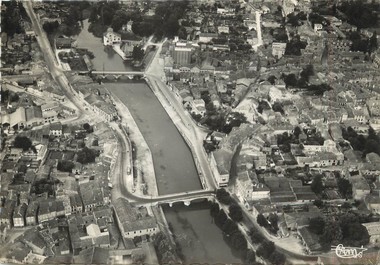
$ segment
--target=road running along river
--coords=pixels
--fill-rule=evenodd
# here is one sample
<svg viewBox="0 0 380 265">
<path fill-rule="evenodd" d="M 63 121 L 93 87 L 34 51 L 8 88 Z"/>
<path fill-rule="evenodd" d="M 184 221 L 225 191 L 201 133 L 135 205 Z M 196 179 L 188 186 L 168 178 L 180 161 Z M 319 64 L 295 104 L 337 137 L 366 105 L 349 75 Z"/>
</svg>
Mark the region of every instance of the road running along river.
<svg viewBox="0 0 380 265">
<path fill-rule="evenodd" d="M 122 83 L 116 82 L 106 84 L 109 90 L 123 102 L 129 109 L 146 141 L 152 153 L 157 181 L 160 194 L 167 194 L 184 191 L 189 191 L 201 188 L 195 164 L 189 148 L 168 115 L 146 83 L 142 82 L 132 82 Z M 224 240 L 222 232 L 211 220 L 208 203 L 195 203 L 187 207 L 179 204 L 172 207 L 165 207 L 164 210 L 167 220 L 171 225 L 181 247 L 187 263 L 239 263 L 240 259 L 234 256 L 230 248 Z M 88 32 L 88 22 L 84 21 L 84 28 L 77 39 L 77 48 L 85 48 L 94 53 L 95 57 L 92 61 L 96 70 L 132 70 L 130 66 L 126 65 L 117 54 L 109 55 L 105 50 L 100 39 Z"/>
</svg>

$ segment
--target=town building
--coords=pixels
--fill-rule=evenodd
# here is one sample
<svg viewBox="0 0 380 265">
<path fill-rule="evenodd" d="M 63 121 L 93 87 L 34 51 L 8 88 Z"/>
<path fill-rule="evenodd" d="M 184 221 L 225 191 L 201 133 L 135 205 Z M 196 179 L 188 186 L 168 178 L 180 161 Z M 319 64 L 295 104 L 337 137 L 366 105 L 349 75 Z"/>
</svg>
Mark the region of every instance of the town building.
<svg viewBox="0 0 380 265">
<path fill-rule="evenodd" d="M 121 34 L 117 33 L 114 32 L 112 28 L 108 28 L 106 33 L 103 34 L 103 45 L 107 46 L 111 46 L 117 43 L 120 43 L 121 41 Z"/>
<path fill-rule="evenodd" d="M 277 58 L 280 59 L 285 53 L 286 45 L 288 44 L 284 43 L 274 42 L 272 44 L 272 55 Z"/>
<path fill-rule="evenodd" d="M 126 199 L 122 198 L 118 198 L 114 203 L 114 207 L 117 221 L 118 225 L 123 237 L 127 239 L 133 239 L 136 237 L 147 235 L 152 235 L 158 233 L 159 229 L 154 217 L 150 216 L 145 210 L 138 209 L 132 206 Z"/>
<path fill-rule="evenodd" d="M 14 227 L 21 227 L 25 226 L 25 216 L 27 208 L 27 205 L 24 203 L 18 206 L 14 209 L 13 217 L 13 221 Z"/>
<path fill-rule="evenodd" d="M 57 136 L 61 136 L 63 132 L 63 128 L 61 123 L 54 123 L 50 125 L 49 135 Z"/>
<path fill-rule="evenodd" d="M 367 230 L 370 237 L 370 243 L 374 246 L 379 246 L 380 244 L 380 226 L 379 222 L 370 222 L 368 223 L 364 223 L 362 224 Z"/>
<path fill-rule="evenodd" d="M 175 64 L 182 65 L 188 65 L 192 62 L 191 61 L 192 48 L 185 45 L 180 45 L 180 43 L 177 43 L 173 51 L 173 59 Z"/>
</svg>

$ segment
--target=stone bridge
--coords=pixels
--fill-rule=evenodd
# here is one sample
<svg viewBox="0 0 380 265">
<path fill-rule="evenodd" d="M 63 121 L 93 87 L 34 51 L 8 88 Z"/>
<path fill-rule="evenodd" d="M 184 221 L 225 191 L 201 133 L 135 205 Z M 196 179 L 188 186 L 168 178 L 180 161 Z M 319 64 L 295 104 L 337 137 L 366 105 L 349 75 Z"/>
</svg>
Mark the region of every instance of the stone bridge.
<svg viewBox="0 0 380 265">
<path fill-rule="evenodd" d="M 136 206 L 161 205 L 167 204 L 171 207 L 172 207 L 174 203 L 179 203 L 181 202 L 188 206 L 194 201 L 206 199 L 210 201 L 214 201 L 215 199 L 215 192 L 211 190 L 201 190 L 199 191 L 185 192 L 174 194 L 167 195 L 163 195 L 153 198 L 153 197 L 150 199 L 146 199 L 142 202 L 138 202 L 134 204 L 136 204 Z"/>
<path fill-rule="evenodd" d="M 117 80 L 123 77 L 128 77 L 126 78 L 132 79 L 138 77 L 140 78 L 145 76 L 145 73 L 141 71 L 82 71 L 77 73 L 82 74 L 87 74 L 95 76 L 102 79 L 113 79 Z"/>
</svg>

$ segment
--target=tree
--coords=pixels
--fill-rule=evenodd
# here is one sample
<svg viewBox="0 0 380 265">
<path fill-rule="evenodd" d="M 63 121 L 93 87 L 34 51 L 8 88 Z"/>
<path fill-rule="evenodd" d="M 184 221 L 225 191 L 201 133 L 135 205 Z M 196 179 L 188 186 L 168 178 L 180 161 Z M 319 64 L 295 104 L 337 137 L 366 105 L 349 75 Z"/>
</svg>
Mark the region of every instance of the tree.
<svg viewBox="0 0 380 265">
<path fill-rule="evenodd" d="M 95 151 L 95 150 L 84 147 L 82 150 L 77 153 L 77 162 L 81 163 L 82 164 L 86 164 L 95 162 L 95 157 L 96 159 L 97 154 Z"/>
<path fill-rule="evenodd" d="M 46 22 L 43 24 L 43 28 L 47 34 L 51 34 L 55 32 L 59 27 L 59 25 L 58 21 L 53 21 L 55 22 Z"/>
<path fill-rule="evenodd" d="M 300 127 L 296 126 L 294 130 L 293 134 L 297 140 L 298 138 L 299 140 L 299 135 L 301 134 L 301 130 Z"/>
<path fill-rule="evenodd" d="M 331 244 L 336 245 L 340 244 L 342 242 L 343 236 L 341 228 L 338 222 L 337 222 L 333 220 L 330 220 L 325 223 L 323 234 L 320 236 L 320 240 L 325 250 L 326 249 L 330 249 L 331 245 Z"/>
<path fill-rule="evenodd" d="M 270 213 L 269 217 L 268 215 L 268 219 L 270 223 L 270 224 L 275 231 L 276 232 L 277 232 L 279 228 L 278 227 L 278 218 L 277 214 L 273 213 Z"/>
<path fill-rule="evenodd" d="M 228 217 L 227 216 L 223 209 L 221 209 L 217 216 L 215 218 L 215 224 L 219 227 L 221 228 L 227 220 Z"/>
<path fill-rule="evenodd" d="M 263 242 L 264 238 L 264 237 L 258 230 L 252 229 L 249 231 L 249 235 L 251 239 L 252 243 L 257 244 Z"/>
<path fill-rule="evenodd" d="M 278 79 L 273 75 L 272 75 L 268 77 L 267 80 L 269 82 L 273 85 L 275 84 L 275 80 Z"/>
<path fill-rule="evenodd" d="M 314 233 L 317 234 L 322 234 L 324 230 L 325 224 L 325 222 L 323 218 L 321 217 L 314 217 L 316 218 L 311 218 L 309 224 L 309 230 Z"/>
<path fill-rule="evenodd" d="M 319 208 L 321 208 L 324 204 L 324 202 L 322 200 L 318 199 L 317 198 L 314 202 L 314 205 L 318 207 Z"/>
<path fill-rule="evenodd" d="M 87 131 L 88 133 L 90 131 L 91 127 L 88 123 L 84 123 L 83 125 L 83 129 Z"/>
<path fill-rule="evenodd" d="M 211 204 L 210 209 L 210 213 L 213 218 L 215 218 L 218 214 L 220 210 L 219 204 L 215 202 Z"/>
<path fill-rule="evenodd" d="M 288 75 L 284 75 L 284 81 L 286 85 L 286 87 L 295 87 L 297 84 L 297 79 L 295 75 L 296 74 L 290 74 Z"/>
<path fill-rule="evenodd" d="M 141 61 L 144 57 L 144 51 L 141 46 L 134 46 L 132 53 L 132 55 L 133 59 L 137 61 Z"/>
<path fill-rule="evenodd" d="M 92 146 L 98 146 L 99 144 L 98 140 L 96 139 L 94 139 L 92 143 Z"/>
<path fill-rule="evenodd" d="M 253 265 L 256 261 L 256 255 L 254 251 L 250 249 L 249 249 L 246 254 L 246 256 L 244 260 L 245 262 L 245 264 L 249 265 Z"/>
<path fill-rule="evenodd" d="M 222 203 L 227 205 L 231 204 L 232 200 L 232 199 L 229 193 L 223 188 L 222 189 L 218 189 L 216 193 L 216 197 L 218 201 Z"/>
<path fill-rule="evenodd" d="M 284 254 L 277 252 L 279 251 L 274 251 L 270 256 L 269 260 L 270 260 L 273 265 L 284 265 L 286 261 L 286 258 Z"/>
<path fill-rule="evenodd" d="M 241 254 L 242 253 L 246 253 L 245 252 L 247 248 L 247 241 L 243 234 L 239 231 L 234 233 L 231 236 L 231 240 L 232 246 L 235 250 L 239 250 Z"/>
<path fill-rule="evenodd" d="M 138 263 L 137 264 L 143 263 L 143 261 L 144 261 L 146 257 L 144 253 L 140 252 L 132 252 L 132 253 L 131 257 L 134 264 Z"/>
<path fill-rule="evenodd" d="M 339 178 L 337 183 L 339 192 L 340 192 L 343 197 L 347 198 L 351 197 L 352 193 L 352 185 L 347 179 L 343 178 Z"/>
<path fill-rule="evenodd" d="M 284 114 L 284 112 L 282 104 L 279 102 L 275 102 L 272 106 L 273 111 L 276 112 L 281 112 L 279 113 Z"/>
<path fill-rule="evenodd" d="M 310 64 L 308 65 L 301 71 L 300 76 L 300 77 L 306 79 L 304 80 L 309 81 L 310 78 L 313 74 L 314 76 L 314 69 L 313 65 Z"/>
<path fill-rule="evenodd" d="M 267 220 L 264 216 L 264 215 L 260 213 L 257 217 L 257 223 L 261 226 L 266 227 L 268 224 Z"/>
<path fill-rule="evenodd" d="M 22 148 L 25 151 L 29 150 L 30 147 L 31 149 L 32 144 L 31 140 L 28 137 L 24 136 L 16 136 L 14 143 L 14 147 L 18 148 Z"/>
<path fill-rule="evenodd" d="M 62 160 L 60 160 L 57 165 L 57 170 L 64 172 L 71 172 L 75 165 L 72 161 Z"/>
<path fill-rule="evenodd" d="M 234 220 L 236 222 L 241 222 L 243 220 L 243 216 L 241 207 L 239 205 L 235 204 L 231 204 L 229 207 L 229 215 L 233 221 Z"/>
<path fill-rule="evenodd" d="M 321 194 L 323 192 L 324 188 L 322 181 L 322 176 L 320 175 L 316 175 L 318 176 L 315 176 L 313 180 L 311 185 L 311 189 L 314 193 L 319 194 Z"/>
<path fill-rule="evenodd" d="M 236 223 L 230 219 L 227 219 L 223 225 L 222 230 L 224 232 L 229 235 L 231 235 L 236 232 L 238 231 L 238 227 Z"/>
<path fill-rule="evenodd" d="M 237 112 L 231 112 L 227 116 L 221 131 L 227 134 L 229 134 L 231 131 L 233 127 L 239 127 L 242 123 L 246 123 L 247 121 L 247 119 L 244 114 Z"/>
<path fill-rule="evenodd" d="M 271 241 L 265 240 L 265 241 L 261 243 L 256 252 L 257 255 L 266 259 L 268 259 L 275 250 L 275 246 L 273 242 Z"/>
<path fill-rule="evenodd" d="M 4 2 L 1 4 L 6 6 L 4 13 L 2 13 L 1 27 L 1 31 L 6 33 L 11 37 L 15 34 L 21 33 L 23 32 L 23 28 L 21 26 L 21 13 L 22 13 L 20 9 L 23 9 L 23 4 L 15 1 L 10 1 L 8 2 Z"/>
</svg>

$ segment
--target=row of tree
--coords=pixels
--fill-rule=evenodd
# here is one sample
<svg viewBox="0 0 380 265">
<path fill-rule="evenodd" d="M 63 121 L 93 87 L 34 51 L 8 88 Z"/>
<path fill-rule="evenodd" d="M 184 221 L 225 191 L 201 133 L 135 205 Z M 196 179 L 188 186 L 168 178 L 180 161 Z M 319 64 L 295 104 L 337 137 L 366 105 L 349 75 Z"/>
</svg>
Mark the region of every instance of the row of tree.
<svg viewBox="0 0 380 265">
<path fill-rule="evenodd" d="M 257 250 L 256 254 L 261 257 L 270 261 L 271 263 L 272 264 L 277 265 L 281 265 L 285 264 L 286 260 L 286 258 L 284 254 L 278 252 L 276 249 L 275 244 L 271 241 L 267 240 L 259 231 L 253 228 L 249 231 L 249 233 L 252 243 L 256 244 L 260 244 Z"/>
<path fill-rule="evenodd" d="M 236 254 L 245 261 L 246 264 L 258 264 L 255 262 L 256 258 L 255 252 L 247 248 L 248 244 L 245 237 L 238 228 L 237 221 L 232 218 L 234 215 L 234 211 L 239 211 L 237 207 L 235 208 L 234 204 L 231 205 L 229 209 L 230 212 L 229 215 L 231 219 L 228 217 L 224 210 L 220 208 L 218 203 L 212 203 L 210 207 L 210 213 L 215 223 L 224 233 L 224 238 L 229 245 Z"/>
<path fill-rule="evenodd" d="M 169 239 L 164 233 L 161 232 L 154 235 L 153 236 L 153 243 L 155 247 L 158 258 L 160 262 L 160 264 L 175 264 L 179 262 L 179 260 L 176 254 L 176 250 L 174 246 L 171 243 Z"/>
</svg>

